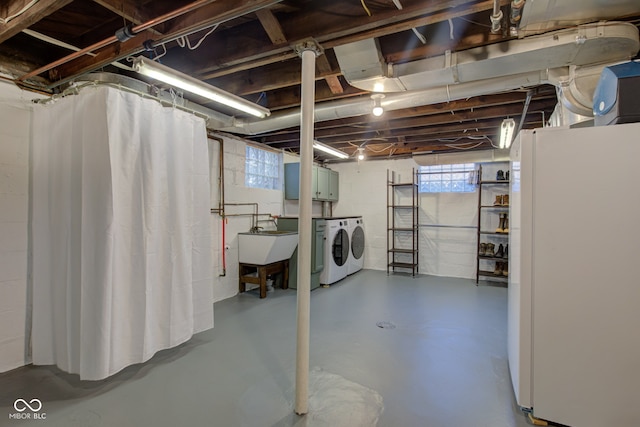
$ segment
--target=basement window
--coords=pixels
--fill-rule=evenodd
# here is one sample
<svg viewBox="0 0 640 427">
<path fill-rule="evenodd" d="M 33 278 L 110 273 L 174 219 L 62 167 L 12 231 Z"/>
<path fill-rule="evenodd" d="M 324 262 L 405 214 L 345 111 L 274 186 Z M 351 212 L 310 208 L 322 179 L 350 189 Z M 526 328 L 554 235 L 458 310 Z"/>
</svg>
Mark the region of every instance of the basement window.
<svg viewBox="0 0 640 427">
<path fill-rule="evenodd" d="M 258 188 L 276 190 L 281 190 L 281 168 L 282 159 L 280 153 L 264 150 L 248 145 L 246 147 L 245 174 L 245 186 L 251 188 Z"/>
<path fill-rule="evenodd" d="M 476 163 L 465 163 L 463 164 L 437 165 L 429 166 L 421 166 L 419 170 L 419 192 L 424 193 L 437 193 L 454 192 L 458 193 L 475 192 L 476 188 L 475 182 L 476 170 Z"/>
</svg>

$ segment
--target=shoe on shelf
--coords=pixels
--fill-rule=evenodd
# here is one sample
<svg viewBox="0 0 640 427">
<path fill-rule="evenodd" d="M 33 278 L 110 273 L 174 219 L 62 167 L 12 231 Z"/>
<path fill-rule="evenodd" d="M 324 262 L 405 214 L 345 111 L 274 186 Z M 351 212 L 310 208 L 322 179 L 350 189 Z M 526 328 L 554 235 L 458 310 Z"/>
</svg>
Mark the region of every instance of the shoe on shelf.
<svg viewBox="0 0 640 427">
<path fill-rule="evenodd" d="M 506 244 L 504 250 L 504 258 L 507 259 L 508 257 L 508 244 Z"/>
<path fill-rule="evenodd" d="M 503 262 L 502 271 L 502 275 L 506 277 L 507 275 L 508 277 L 508 262 Z"/>
<path fill-rule="evenodd" d="M 498 276 L 501 275 L 502 275 L 503 269 L 503 263 L 498 261 L 498 262 L 495 263 L 494 274 Z"/>
<path fill-rule="evenodd" d="M 505 174 L 505 180 L 509 181 L 510 179 L 510 172 L 508 169 Z"/>
<path fill-rule="evenodd" d="M 503 232 L 506 233 L 510 232 L 509 231 L 508 218 L 508 214 L 505 213 L 504 216 Z"/>
<path fill-rule="evenodd" d="M 503 196 L 501 195 L 496 195 L 496 199 L 493 204 L 495 206 L 502 206 L 503 200 Z"/>
<path fill-rule="evenodd" d="M 487 243 L 480 243 L 479 248 L 479 256 L 486 256 Z"/>
<path fill-rule="evenodd" d="M 504 170 L 498 170 L 496 176 L 496 180 L 500 181 L 501 180 L 505 180 Z"/>
<path fill-rule="evenodd" d="M 499 216 L 500 220 L 498 228 L 496 229 L 496 233 L 504 233 L 505 214 L 506 213 L 500 213 Z"/>
<path fill-rule="evenodd" d="M 503 258 L 504 254 L 504 249 L 503 244 L 499 244 L 498 249 L 493 256 L 499 258 Z"/>
<path fill-rule="evenodd" d="M 509 195 L 507 194 L 503 195 L 502 196 L 502 206 L 509 206 Z"/>
<path fill-rule="evenodd" d="M 493 256 L 495 245 L 492 243 L 487 243 L 486 245 L 485 256 L 490 257 L 488 256 Z"/>
</svg>

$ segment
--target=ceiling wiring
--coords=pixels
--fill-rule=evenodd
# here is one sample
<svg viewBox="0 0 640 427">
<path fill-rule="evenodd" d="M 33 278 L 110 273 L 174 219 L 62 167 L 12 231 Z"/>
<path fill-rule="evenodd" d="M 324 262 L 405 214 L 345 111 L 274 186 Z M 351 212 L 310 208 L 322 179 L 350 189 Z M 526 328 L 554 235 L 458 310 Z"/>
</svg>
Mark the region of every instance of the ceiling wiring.
<svg viewBox="0 0 640 427">
<path fill-rule="evenodd" d="M 14 14 L 5 18 L 0 18 L 0 23 L 5 24 L 5 26 L 8 22 L 24 13 L 38 2 L 38 0 L 32 0 L 20 10 Z"/>
<path fill-rule="evenodd" d="M 206 38 L 218 28 L 220 24 L 218 23 L 213 25 L 209 31 L 193 46 L 192 46 L 188 36 L 183 36 L 177 39 L 176 40 L 177 44 L 182 48 L 186 46 L 189 50 L 193 50 L 197 49 Z"/>
<path fill-rule="evenodd" d="M 365 2 L 365 0 L 361 0 L 361 3 L 364 9 L 368 16 L 372 16 L 371 12 L 367 6 Z"/>
<path fill-rule="evenodd" d="M 470 150 L 478 147 L 485 143 L 483 142 L 481 142 L 469 147 L 465 147 L 458 145 L 446 144 L 445 146 L 449 148 L 460 150 Z"/>
<path fill-rule="evenodd" d="M 159 45 L 163 48 L 164 52 L 162 54 L 158 55 L 155 49 L 153 51 L 155 55 L 154 60 L 157 60 L 161 58 L 167 54 L 167 51 L 165 43 L 163 43 Z"/>
<path fill-rule="evenodd" d="M 374 149 L 370 146 L 365 146 L 364 148 L 376 154 L 378 154 L 388 150 L 396 145 L 395 143 L 389 143 L 387 146 L 381 149 L 377 150 Z"/>
<path fill-rule="evenodd" d="M 453 40 L 454 40 L 454 27 L 453 20 L 450 18 L 447 20 L 449 24 L 450 33 L 449 31 L 450 39 Z"/>
</svg>

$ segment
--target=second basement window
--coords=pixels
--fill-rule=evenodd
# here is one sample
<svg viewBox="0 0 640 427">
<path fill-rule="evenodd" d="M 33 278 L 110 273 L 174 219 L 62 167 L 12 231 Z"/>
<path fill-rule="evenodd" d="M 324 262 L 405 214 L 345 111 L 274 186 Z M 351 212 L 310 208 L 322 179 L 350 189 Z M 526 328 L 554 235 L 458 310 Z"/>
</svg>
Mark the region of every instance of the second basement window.
<svg viewBox="0 0 640 427">
<path fill-rule="evenodd" d="M 275 190 L 281 190 L 281 154 L 264 150 L 248 145 L 246 147 L 245 176 L 245 186 L 252 188 L 259 188 Z"/>
<path fill-rule="evenodd" d="M 475 175 L 476 167 L 475 163 L 466 163 L 462 164 L 421 166 L 419 170 L 419 191 L 423 193 L 464 192 L 475 192 L 476 187 L 475 182 Z"/>
</svg>

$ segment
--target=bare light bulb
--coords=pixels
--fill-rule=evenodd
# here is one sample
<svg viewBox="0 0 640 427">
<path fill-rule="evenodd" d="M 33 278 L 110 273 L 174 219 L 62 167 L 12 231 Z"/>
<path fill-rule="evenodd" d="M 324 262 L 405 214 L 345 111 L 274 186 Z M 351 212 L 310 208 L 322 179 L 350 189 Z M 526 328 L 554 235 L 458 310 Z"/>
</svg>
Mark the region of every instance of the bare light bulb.
<svg viewBox="0 0 640 427">
<path fill-rule="evenodd" d="M 373 105 L 372 114 L 377 117 L 380 117 L 384 112 L 384 110 L 381 104 L 381 101 L 383 97 L 384 99 L 384 94 L 373 94 L 371 97 L 373 101 Z"/>
</svg>

